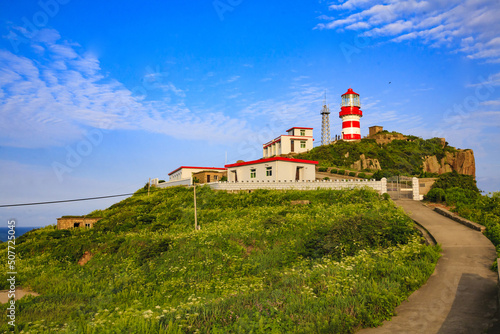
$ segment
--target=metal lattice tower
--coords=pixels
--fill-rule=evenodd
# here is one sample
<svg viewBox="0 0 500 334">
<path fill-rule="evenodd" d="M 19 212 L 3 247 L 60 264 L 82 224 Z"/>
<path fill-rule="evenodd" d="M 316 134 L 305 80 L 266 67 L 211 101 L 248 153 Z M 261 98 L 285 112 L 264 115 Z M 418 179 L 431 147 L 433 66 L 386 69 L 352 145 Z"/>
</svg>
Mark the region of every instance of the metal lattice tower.
<svg viewBox="0 0 500 334">
<path fill-rule="evenodd" d="M 330 128 L 329 115 L 330 113 L 329 108 L 326 103 L 326 91 L 325 94 L 325 98 L 323 108 L 321 112 L 322 118 L 322 124 L 321 141 L 321 145 L 328 145 L 331 143 L 330 132 Z"/>
</svg>

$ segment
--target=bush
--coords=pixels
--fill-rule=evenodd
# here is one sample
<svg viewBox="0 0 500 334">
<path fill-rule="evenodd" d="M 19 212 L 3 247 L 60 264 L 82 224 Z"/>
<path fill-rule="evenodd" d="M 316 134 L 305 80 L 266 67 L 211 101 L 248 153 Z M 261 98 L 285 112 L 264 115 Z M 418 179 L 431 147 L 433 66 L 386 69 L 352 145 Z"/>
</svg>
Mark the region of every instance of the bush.
<svg viewBox="0 0 500 334">
<path fill-rule="evenodd" d="M 446 197 L 446 194 L 444 190 L 440 188 L 434 188 L 430 190 L 425 197 L 426 200 L 438 203 L 440 203 L 444 201 Z"/>
<path fill-rule="evenodd" d="M 227 181 L 227 176 L 223 176 L 220 181 Z"/>
<path fill-rule="evenodd" d="M 330 180 L 330 178 L 328 177 L 324 177 L 323 180 Z"/>
<path fill-rule="evenodd" d="M 455 171 L 451 172 L 440 175 L 436 181 L 430 189 L 437 188 L 443 189 L 445 190 L 451 188 L 458 187 L 458 188 L 470 190 L 478 194 L 481 193 L 477 187 L 476 182 L 473 177 L 474 176 L 469 175 L 459 174 Z"/>
<path fill-rule="evenodd" d="M 359 173 L 358 176 L 360 178 L 366 178 L 366 174 L 364 173 Z"/>
<path fill-rule="evenodd" d="M 328 168 L 326 167 L 321 167 L 317 170 L 320 172 L 327 172 L 328 170 Z"/>
<path fill-rule="evenodd" d="M 332 169 L 331 168 L 330 173 L 335 174 L 339 171 L 336 169 Z"/>
<path fill-rule="evenodd" d="M 338 174 L 343 175 L 345 175 L 345 170 L 342 169 L 338 171 Z"/>
<path fill-rule="evenodd" d="M 353 176 L 352 177 L 356 176 L 356 172 L 349 172 L 349 176 Z"/>
<path fill-rule="evenodd" d="M 468 189 L 464 189 L 455 187 L 445 190 L 445 194 L 446 203 L 451 206 L 461 205 L 465 204 L 466 205 L 470 205 L 474 203 L 479 194 L 472 190 Z"/>
</svg>

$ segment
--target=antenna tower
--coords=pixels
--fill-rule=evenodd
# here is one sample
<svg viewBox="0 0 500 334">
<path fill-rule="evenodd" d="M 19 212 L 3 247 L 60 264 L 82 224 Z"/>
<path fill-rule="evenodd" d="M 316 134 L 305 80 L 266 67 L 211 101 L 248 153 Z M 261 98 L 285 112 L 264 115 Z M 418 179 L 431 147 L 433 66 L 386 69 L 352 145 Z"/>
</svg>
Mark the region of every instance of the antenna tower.
<svg viewBox="0 0 500 334">
<path fill-rule="evenodd" d="M 330 113 L 329 108 L 326 103 L 326 89 L 325 91 L 324 104 L 321 112 L 322 118 L 322 124 L 321 141 L 321 145 L 328 145 L 331 143 L 330 132 L 330 128 L 329 115 Z"/>
</svg>

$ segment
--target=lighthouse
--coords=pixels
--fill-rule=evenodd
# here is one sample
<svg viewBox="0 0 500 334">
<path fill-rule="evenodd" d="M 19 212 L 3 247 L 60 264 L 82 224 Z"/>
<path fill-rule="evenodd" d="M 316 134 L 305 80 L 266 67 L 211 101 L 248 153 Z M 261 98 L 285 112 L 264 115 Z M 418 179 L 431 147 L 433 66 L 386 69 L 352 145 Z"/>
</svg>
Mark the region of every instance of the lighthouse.
<svg viewBox="0 0 500 334">
<path fill-rule="evenodd" d="M 359 94 L 355 93 L 350 87 L 342 96 L 341 110 L 338 117 L 342 119 L 342 132 L 341 139 L 348 141 L 353 141 L 361 139 L 360 127 L 360 119 L 362 116 L 362 112 L 360 109 L 360 105 Z"/>
</svg>

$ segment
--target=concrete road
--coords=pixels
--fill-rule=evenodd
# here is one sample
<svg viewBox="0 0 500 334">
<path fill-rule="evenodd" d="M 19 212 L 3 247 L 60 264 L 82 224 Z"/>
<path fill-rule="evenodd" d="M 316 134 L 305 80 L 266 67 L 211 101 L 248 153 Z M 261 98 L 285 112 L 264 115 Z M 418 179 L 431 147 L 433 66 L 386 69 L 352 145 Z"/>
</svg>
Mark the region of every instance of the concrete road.
<svg viewBox="0 0 500 334">
<path fill-rule="evenodd" d="M 468 228 L 436 213 L 417 201 L 405 200 L 395 201 L 416 221 L 426 228 L 441 246 L 443 251 L 434 272 L 426 283 L 396 309 L 396 315 L 389 321 L 385 321 L 382 327 L 363 329 L 357 333 L 364 334 L 395 333 L 437 333 L 441 334 L 484 333 L 493 325 L 497 306 L 498 295 L 497 276 L 490 268 L 496 257 L 495 248 L 487 238 L 479 232 Z"/>
</svg>

